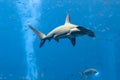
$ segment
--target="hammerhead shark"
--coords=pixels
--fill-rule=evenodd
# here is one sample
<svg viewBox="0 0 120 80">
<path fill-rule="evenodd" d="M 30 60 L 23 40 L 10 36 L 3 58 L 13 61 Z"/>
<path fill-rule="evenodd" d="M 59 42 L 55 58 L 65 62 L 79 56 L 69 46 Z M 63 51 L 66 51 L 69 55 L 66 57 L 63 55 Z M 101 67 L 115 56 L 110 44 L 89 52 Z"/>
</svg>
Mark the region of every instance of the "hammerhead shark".
<svg viewBox="0 0 120 80">
<path fill-rule="evenodd" d="M 88 29 L 81 26 L 80 26 L 70 23 L 70 16 L 71 15 L 67 14 L 66 19 L 64 24 L 57 27 L 51 31 L 46 35 L 43 33 L 39 31 L 30 25 L 29 26 L 30 29 L 40 38 L 41 42 L 40 43 L 40 47 L 42 47 L 46 40 L 50 40 L 49 41 L 52 39 L 57 40 L 55 41 L 59 42 L 59 39 L 66 38 L 68 38 L 71 42 L 74 47 L 76 43 L 76 37 L 80 37 L 86 35 L 90 36 L 91 37 L 95 37 L 95 36 L 94 32 Z"/>
</svg>

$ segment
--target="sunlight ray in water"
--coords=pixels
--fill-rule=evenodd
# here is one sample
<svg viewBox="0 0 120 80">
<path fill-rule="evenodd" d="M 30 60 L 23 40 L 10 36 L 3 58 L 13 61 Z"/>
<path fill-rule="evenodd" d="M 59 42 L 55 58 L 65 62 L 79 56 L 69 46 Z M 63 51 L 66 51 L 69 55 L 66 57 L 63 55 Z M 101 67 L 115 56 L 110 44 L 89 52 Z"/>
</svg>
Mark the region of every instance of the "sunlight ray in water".
<svg viewBox="0 0 120 80">
<path fill-rule="evenodd" d="M 17 2 L 17 6 L 20 14 L 22 27 L 23 32 L 24 36 L 24 41 L 26 56 L 27 72 L 27 74 L 26 79 L 29 80 L 37 80 L 38 78 L 38 69 L 36 63 L 36 58 L 34 50 L 33 43 L 35 39 L 34 35 L 33 37 L 33 33 L 32 31 L 28 29 L 28 25 L 31 25 L 29 24 L 36 26 L 37 26 L 38 23 L 36 19 L 40 17 L 40 15 L 38 11 L 40 10 L 38 10 L 40 7 L 41 1 L 39 0 L 21 0 Z"/>
</svg>

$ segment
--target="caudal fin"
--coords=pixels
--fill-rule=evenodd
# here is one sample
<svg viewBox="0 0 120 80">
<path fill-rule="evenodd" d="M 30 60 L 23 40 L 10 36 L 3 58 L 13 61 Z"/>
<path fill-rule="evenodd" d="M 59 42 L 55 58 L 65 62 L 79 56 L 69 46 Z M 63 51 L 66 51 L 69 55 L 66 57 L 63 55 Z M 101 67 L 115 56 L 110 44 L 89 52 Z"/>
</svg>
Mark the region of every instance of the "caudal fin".
<svg viewBox="0 0 120 80">
<path fill-rule="evenodd" d="M 34 28 L 30 25 L 29 24 L 29 28 L 40 38 L 41 42 L 40 43 L 40 47 L 42 47 L 45 42 L 46 38 L 45 40 L 46 36 L 46 35 Z"/>
</svg>

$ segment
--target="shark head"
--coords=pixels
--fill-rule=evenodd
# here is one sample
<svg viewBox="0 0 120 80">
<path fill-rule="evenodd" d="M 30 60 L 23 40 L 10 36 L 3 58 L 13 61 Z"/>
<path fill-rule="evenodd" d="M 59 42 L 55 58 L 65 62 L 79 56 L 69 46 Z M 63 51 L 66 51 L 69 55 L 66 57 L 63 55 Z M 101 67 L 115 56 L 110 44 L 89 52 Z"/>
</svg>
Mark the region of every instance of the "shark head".
<svg viewBox="0 0 120 80">
<path fill-rule="evenodd" d="M 85 34 L 91 37 L 95 37 L 95 36 L 94 32 L 88 29 L 81 26 L 78 26 L 77 29 L 80 30 L 80 34 L 86 35 Z"/>
</svg>

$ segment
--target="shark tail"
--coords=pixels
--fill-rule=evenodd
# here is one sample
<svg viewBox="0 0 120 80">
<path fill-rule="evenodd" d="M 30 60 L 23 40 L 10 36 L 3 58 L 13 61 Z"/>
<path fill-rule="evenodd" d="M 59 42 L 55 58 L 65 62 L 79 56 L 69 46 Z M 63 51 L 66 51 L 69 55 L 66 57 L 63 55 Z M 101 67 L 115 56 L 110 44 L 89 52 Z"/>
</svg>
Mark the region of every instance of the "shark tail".
<svg viewBox="0 0 120 80">
<path fill-rule="evenodd" d="M 46 35 L 34 28 L 30 25 L 29 24 L 29 28 L 39 37 L 41 41 L 40 44 L 40 48 L 43 46 L 46 40 Z"/>
</svg>

